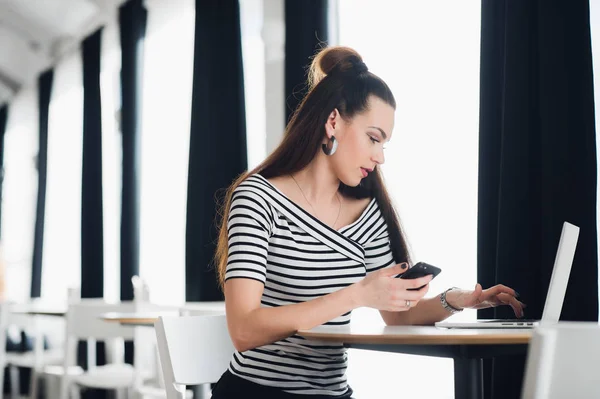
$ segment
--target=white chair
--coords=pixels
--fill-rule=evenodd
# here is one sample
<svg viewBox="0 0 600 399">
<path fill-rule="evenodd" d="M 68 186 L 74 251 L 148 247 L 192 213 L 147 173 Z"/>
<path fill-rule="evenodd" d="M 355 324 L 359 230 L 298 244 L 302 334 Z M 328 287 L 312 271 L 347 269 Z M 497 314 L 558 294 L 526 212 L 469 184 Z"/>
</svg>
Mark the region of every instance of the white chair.
<svg viewBox="0 0 600 399">
<path fill-rule="evenodd" d="M 7 321 L 8 305 L 2 302 L 0 305 L 0 388 L 0 399 L 4 398 L 3 397 L 4 379 L 4 371 L 7 364 L 6 359 L 6 341 Z"/>
<path fill-rule="evenodd" d="M 156 339 L 153 329 L 145 326 L 136 326 L 134 343 L 135 351 L 134 366 L 136 374 L 135 383 L 133 389 L 133 394 L 140 399 L 166 399 L 166 393 L 162 379 L 162 375 L 158 358 Z M 155 313 L 160 312 L 175 315 L 179 313 L 179 308 L 175 306 L 168 306 L 155 304 L 150 302 L 150 291 L 149 286 L 145 279 L 135 274 L 131 279 L 134 295 L 134 301 L 136 305 L 136 312 L 145 313 Z"/>
<path fill-rule="evenodd" d="M 144 399 L 167 399 L 159 363 L 157 350 L 156 337 L 153 327 L 143 326 L 136 326 L 134 343 L 135 349 L 134 367 L 136 372 L 136 380 L 133 389 L 134 396 Z M 179 313 L 179 308 L 175 306 L 166 306 L 154 304 L 146 302 L 136 302 L 136 312 L 145 313 L 159 313 L 170 314 L 174 316 Z"/>
<path fill-rule="evenodd" d="M 141 340 L 139 333 L 144 333 L 151 332 L 153 337 L 152 343 L 154 347 L 147 353 L 155 355 L 156 362 L 155 369 L 158 375 L 154 378 L 147 380 L 143 380 L 139 378 L 134 389 L 135 393 L 142 398 L 163 399 L 167 398 L 162 368 L 159 359 L 156 335 L 153 329 L 151 330 L 146 327 L 136 327 L 136 339 L 135 343 L 136 347 Z M 221 315 L 225 313 L 224 307 L 216 306 L 212 303 L 208 303 L 208 307 L 200 304 L 195 304 L 190 307 L 186 306 L 178 309 L 179 316 L 204 315 Z M 174 309 L 168 306 L 164 306 L 148 304 L 144 304 L 145 311 L 154 312 L 170 312 Z M 200 398 L 210 397 L 210 384 L 206 384 L 195 388 L 195 393 L 200 395 Z M 185 390 L 186 399 L 191 399 L 194 395 L 193 390 Z M 147 345 L 147 342 L 142 343 Z"/>
<path fill-rule="evenodd" d="M 17 398 L 21 395 L 19 394 L 20 382 L 19 367 L 27 368 L 31 368 L 30 384 L 29 393 L 31 398 L 37 398 L 39 377 L 44 367 L 49 365 L 61 363 L 64 357 L 64 348 L 56 348 L 48 350 L 44 350 L 44 336 L 41 327 L 40 316 L 11 312 L 11 304 L 3 304 L 2 319 L 0 323 L 2 330 L 1 348 L 3 365 L 2 371 L 6 365 L 9 369 L 9 374 L 11 382 L 11 398 Z M 18 331 L 25 331 L 27 335 L 33 338 L 34 344 L 33 350 L 24 352 L 6 352 L 5 348 L 7 335 L 7 328 L 14 328 Z M 0 379 L 0 383 L 3 383 L 3 371 Z M 0 398 L 4 395 L 0 391 Z"/>
<path fill-rule="evenodd" d="M 123 302 L 115 304 L 110 304 L 100 300 L 82 300 L 78 303 L 71 303 L 67 312 L 66 335 L 66 351 L 63 369 L 67 370 L 73 366 L 76 344 L 80 340 L 86 340 L 88 344 L 87 361 L 87 370 L 78 375 L 62 374 L 60 393 L 62 399 L 66 399 L 70 397 L 79 397 L 79 389 L 84 388 L 111 389 L 121 393 L 125 392 L 129 398 L 135 379 L 135 372 L 132 365 L 123 363 L 121 359 L 113 363 L 100 366 L 96 366 L 96 359 L 95 344 L 97 340 L 108 342 L 112 340 L 123 341 L 134 339 L 134 328 L 116 323 L 107 322 L 100 317 L 104 314 L 112 312 L 129 313 L 135 310 L 135 302 Z"/>
<path fill-rule="evenodd" d="M 600 368 L 598 364 L 600 357 L 600 327 L 597 322 L 561 322 L 553 325 L 541 326 L 534 330 L 529 348 L 522 394 L 522 399 L 568 399 L 600 398 Z"/>
<path fill-rule="evenodd" d="M 234 350 L 228 331 L 225 314 L 216 314 L 212 313 L 194 316 L 172 317 L 160 317 L 155 324 L 155 328 L 162 371 L 168 399 L 184 399 L 187 385 L 197 385 L 217 382 L 220 377 L 227 369 Z"/>
</svg>

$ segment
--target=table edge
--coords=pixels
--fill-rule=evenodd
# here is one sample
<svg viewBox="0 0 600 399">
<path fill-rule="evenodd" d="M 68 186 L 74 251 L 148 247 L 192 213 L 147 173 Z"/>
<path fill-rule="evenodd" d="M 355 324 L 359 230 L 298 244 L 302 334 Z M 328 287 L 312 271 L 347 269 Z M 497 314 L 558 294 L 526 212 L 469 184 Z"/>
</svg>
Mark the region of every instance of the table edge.
<svg viewBox="0 0 600 399">
<path fill-rule="evenodd" d="M 296 334 L 302 337 L 321 341 L 342 343 L 349 344 L 362 344 L 375 345 L 379 344 L 414 345 L 492 345 L 503 344 L 508 345 L 529 344 L 531 338 L 531 334 L 527 333 L 506 335 L 504 334 L 491 335 L 493 334 L 464 336 L 452 335 L 438 335 L 432 336 L 417 334 L 397 335 L 397 336 L 373 334 L 339 334 L 335 335 L 330 333 L 305 331 L 298 331 Z"/>
</svg>

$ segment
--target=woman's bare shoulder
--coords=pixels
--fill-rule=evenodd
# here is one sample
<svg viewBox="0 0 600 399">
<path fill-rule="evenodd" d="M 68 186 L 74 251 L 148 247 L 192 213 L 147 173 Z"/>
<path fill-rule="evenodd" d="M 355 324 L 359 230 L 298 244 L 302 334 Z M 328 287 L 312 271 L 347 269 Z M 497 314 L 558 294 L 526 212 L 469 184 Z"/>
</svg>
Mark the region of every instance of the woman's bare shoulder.
<svg viewBox="0 0 600 399">
<path fill-rule="evenodd" d="M 357 199 L 355 198 L 343 196 L 343 219 L 341 225 L 346 225 L 351 223 L 358 219 L 361 216 L 372 200 L 370 197 Z"/>
<path fill-rule="evenodd" d="M 345 196 L 344 195 L 343 200 L 345 205 L 352 209 L 360 210 L 361 212 L 365 210 L 372 200 L 372 198 L 370 197 L 360 198 L 356 198 Z"/>
</svg>

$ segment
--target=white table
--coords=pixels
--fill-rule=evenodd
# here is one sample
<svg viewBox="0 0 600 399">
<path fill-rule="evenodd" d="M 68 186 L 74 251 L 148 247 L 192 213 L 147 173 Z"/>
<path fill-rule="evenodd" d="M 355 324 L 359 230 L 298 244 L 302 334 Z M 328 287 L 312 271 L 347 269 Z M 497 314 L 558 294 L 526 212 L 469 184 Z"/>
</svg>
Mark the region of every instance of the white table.
<svg viewBox="0 0 600 399">
<path fill-rule="evenodd" d="M 532 329 L 443 329 L 430 326 L 351 325 L 325 328 L 323 326 L 298 332 L 300 336 L 325 342 L 343 343 L 346 347 L 379 351 L 438 357 L 454 358 L 455 398 L 479 399 L 483 397 L 483 359 L 506 355 L 526 353 L 532 333 Z"/>
</svg>

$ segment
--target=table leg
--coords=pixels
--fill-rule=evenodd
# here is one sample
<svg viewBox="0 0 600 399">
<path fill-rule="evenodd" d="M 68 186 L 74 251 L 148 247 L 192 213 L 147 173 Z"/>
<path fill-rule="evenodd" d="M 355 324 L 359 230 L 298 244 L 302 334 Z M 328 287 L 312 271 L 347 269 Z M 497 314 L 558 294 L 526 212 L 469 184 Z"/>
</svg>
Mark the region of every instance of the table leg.
<svg viewBox="0 0 600 399">
<path fill-rule="evenodd" d="M 454 358 L 454 365 L 455 399 L 483 399 L 483 360 L 478 358 Z"/>
<path fill-rule="evenodd" d="M 209 399 L 211 396 L 211 385 L 212 384 L 208 383 L 207 384 L 203 384 L 191 387 L 188 387 L 188 389 L 192 389 L 193 393 L 193 398 L 196 399 Z"/>
</svg>

